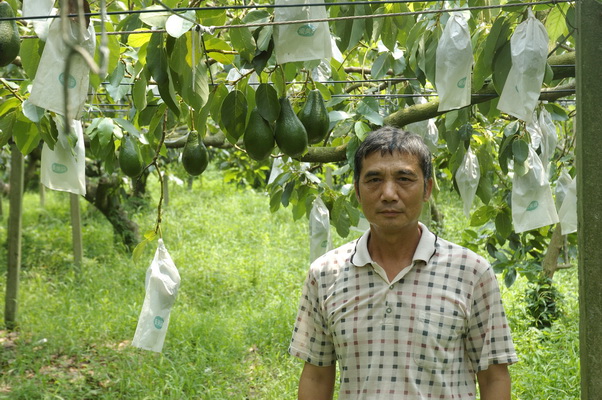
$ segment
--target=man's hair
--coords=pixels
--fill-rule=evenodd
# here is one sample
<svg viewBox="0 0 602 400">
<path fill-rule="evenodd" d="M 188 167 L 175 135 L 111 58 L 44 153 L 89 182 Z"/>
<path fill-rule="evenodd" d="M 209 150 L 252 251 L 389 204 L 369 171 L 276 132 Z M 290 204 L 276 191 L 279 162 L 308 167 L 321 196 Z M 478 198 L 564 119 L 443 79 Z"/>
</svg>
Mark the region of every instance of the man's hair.
<svg viewBox="0 0 602 400">
<path fill-rule="evenodd" d="M 432 176 L 432 156 L 428 147 L 420 136 L 391 126 L 384 126 L 371 132 L 360 145 L 355 153 L 354 162 L 354 181 L 356 185 L 358 184 L 363 164 L 363 160 L 372 153 L 379 151 L 384 156 L 387 152 L 392 155 L 396 152 L 413 155 L 417 157 L 425 180 L 425 185 Z"/>
</svg>

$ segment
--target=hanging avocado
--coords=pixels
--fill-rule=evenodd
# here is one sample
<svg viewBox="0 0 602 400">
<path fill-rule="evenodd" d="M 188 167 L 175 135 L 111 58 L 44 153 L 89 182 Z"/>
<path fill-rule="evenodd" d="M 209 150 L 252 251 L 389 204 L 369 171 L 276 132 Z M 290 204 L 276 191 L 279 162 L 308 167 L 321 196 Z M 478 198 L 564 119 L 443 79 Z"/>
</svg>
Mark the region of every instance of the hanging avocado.
<svg viewBox="0 0 602 400">
<path fill-rule="evenodd" d="M 19 55 L 20 47 L 20 38 L 17 26 L 15 20 L 6 21 L 1 19 L 6 18 L 14 18 L 15 16 L 12 8 L 6 1 L 0 1 L 0 66 L 1 67 L 8 65 Z"/>
<path fill-rule="evenodd" d="M 283 153 L 291 157 L 298 157 L 304 154 L 308 146 L 308 138 L 306 129 L 294 112 L 291 104 L 288 98 L 284 97 L 279 100 L 281 107 L 280 113 L 276 121 L 274 134 L 277 145 Z"/>
<path fill-rule="evenodd" d="M 251 112 L 249 119 L 243 138 L 244 145 L 247 152 L 250 157 L 255 160 L 260 161 L 265 159 L 269 156 L 273 149 L 275 144 L 274 133 L 268 122 L 260 115 L 258 109 L 254 108 Z"/>
<path fill-rule="evenodd" d="M 129 134 L 124 136 L 119 152 L 119 165 L 124 174 L 133 178 L 139 176 L 143 169 L 143 161 L 137 142 L 131 138 Z"/>
<path fill-rule="evenodd" d="M 208 165 L 209 158 L 208 157 L 208 151 L 202 140 L 200 139 L 197 131 L 193 130 L 189 134 L 182 153 L 182 165 L 187 173 L 193 176 L 197 176 L 204 172 Z"/>
<path fill-rule="evenodd" d="M 300 120 L 306 129 L 308 136 L 308 142 L 311 144 L 315 144 L 323 140 L 326 136 L 328 132 L 330 122 L 328 113 L 322 96 L 319 90 L 315 89 L 309 92 L 305 105 L 298 114 Z"/>
</svg>

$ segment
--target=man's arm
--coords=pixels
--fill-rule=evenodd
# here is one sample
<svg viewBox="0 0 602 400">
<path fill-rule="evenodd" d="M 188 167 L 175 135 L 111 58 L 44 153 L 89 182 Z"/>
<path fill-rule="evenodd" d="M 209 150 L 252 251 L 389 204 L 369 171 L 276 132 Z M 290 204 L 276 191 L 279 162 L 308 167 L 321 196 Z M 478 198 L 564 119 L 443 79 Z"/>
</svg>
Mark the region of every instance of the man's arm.
<svg viewBox="0 0 602 400">
<path fill-rule="evenodd" d="M 334 386 L 336 374 L 336 364 L 328 367 L 321 367 L 313 365 L 309 363 L 305 363 L 299 382 L 298 396 L 298 400 L 330 400 L 333 398 Z"/>
<path fill-rule="evenodd" d="M 477 373 L 477 378 L 480 390 L 481 400 L 511 400 L 511 382 L 510 375 L 508 371 L 507 364 L 492 364 L 488 368 Z"/>
</svg>

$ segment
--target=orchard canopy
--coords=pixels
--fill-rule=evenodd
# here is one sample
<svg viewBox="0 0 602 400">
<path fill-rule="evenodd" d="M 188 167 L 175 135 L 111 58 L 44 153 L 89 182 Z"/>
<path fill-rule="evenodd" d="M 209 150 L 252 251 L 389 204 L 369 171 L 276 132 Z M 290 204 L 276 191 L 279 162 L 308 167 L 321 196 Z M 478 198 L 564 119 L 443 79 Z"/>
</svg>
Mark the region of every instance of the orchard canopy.
<svg viewBox="0 0 602 400">
<path fill-rule="evenodd" d="M 30 161 L 38 160 L 43 144 L 52 150 L 65 137 L 74 150 L 79 136 L 59 122 L 58 114 L 80 123 L 86 158 L 85 197 L 110 218 L 128 219 L 121 208 L 131 192 L 142 189 L 149 173 L 168 173 L 187 177 L 178 160 L 190 131 L 198 132 L 209 153 L 210 162 L 226 171 L 226 179 L 252 185 L 268 185 L 271 210 L 289 206 L 296 219 L 308 215 L 314 200 L 319 196 L 330 209 L 331 223 L 343 237 L 361 220 L 351 183 L 353 153 L 368 132 L 383 125 L 400 126 L 423 136 L 433 151 L 438 185 L 461 193 L 472 228 L 463 233 L 466 246 L 488 250 L 509 286 L 520 273 L 532 278 L 540 276 L 552 244 L 555 250 L 548 276 L 554 273 L 560 248 L 574 249 L 574 234 L 564 241 L 558 221 L 573 211 L 558 212 L 575 176 L 573 123 L 575 83 L 575 4 L 567 1 L 369 1 L 327 2 L 292 0 L 228 2 L 216 1 L 183 3 L 176 0 L 70 1 L 7 0 L 15 11 L 21 42 L 19 57 L 0 70 L 0 147 L 13 142 Z M 254 109 L 273 130 L 277 127 L 282 97 L 288 100 L 297 114 L 315 89 L 319 91 L 326 107 L 329 123 L 326 136 L 296 156 L 285 155 L 277 144 L 265 160 L 256 161 L 246 152 L 244 136 Z M 127 135 L 138 146 L 145 169 L 137 178 L 124 177 L 118 156 Z M 518 209 L 533 188 L 532 178 L 541 189 L 526 208 L 543 210 L 533 217 Z M 528 90 L 532 105 L 525 115 L 508 109 L 525 102 L 516 93 Z M 61 85 L 55 90 L 43 82 L 54 68 L 60 76 Z M 458 68 L 469 68 L 461 83 L 449 81 Z M 430 209 L 434 224 L 438 218 L 436 203 L 442 194 L 436 193 Z M 133 226 L 134 235 L 123 239 L 134 243 L 139 239 Z M 505 87 L 516 90 L 503 101 Z M 460 95 L 453 94 L 452 84 L 462 89 Z M 523 51 L 522 65 L 515 56 Z M 55 58 L 46 55 L 54 48 Z M 86 85 L 78 94 L 77 85 Z"/>
</svg>

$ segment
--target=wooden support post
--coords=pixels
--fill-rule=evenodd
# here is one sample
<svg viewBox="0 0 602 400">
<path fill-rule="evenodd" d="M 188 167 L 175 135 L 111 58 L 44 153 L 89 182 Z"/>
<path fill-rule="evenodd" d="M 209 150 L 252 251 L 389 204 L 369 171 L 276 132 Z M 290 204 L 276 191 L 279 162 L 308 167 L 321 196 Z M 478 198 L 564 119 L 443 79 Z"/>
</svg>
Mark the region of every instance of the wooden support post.
<svg viewBox="0 0 602 400">
<path fill-rule="evenodd" d="M 72 239 L 73 245 L 74 262 L 76 266 L 81 266 L 83 258 L 83 244 L 81 224 L 81 215 L 79 199 L 79 195 L 73 193 L 69 193 L 70 197 L 71 212 Z"/>
<path fill-rule="evenodd" d="M 22 209 L 23 186 L 24 172 L 24 158 L 20 151 L 13 142 L 11 145 L 11 163 L 10 182 L 8 232 L 8 250 L 7 281 L 5 301 L 5 325 L 10 330 L 16 329 L 17 324 L 18 302 L 18 294 L 21 259 Z"/>
<path fill-rule="evenodd" d="M 602 235 L 602 179 L 599 174 L 602 169 L 602 158 L 600 154 L 602 147 L 602 114 L 599 109 L 602 102 L 602 70 L 599 65 L 602 58 L 602 3 L 597 0 L 581 0 L 576 2 L 577 28 L 576 45 L 577 53 L 576 68 L 577 118 L 577 145 L 576 150 L 577 172 L 578 215 L 579 273 L 580 335 L 581 399 L 586 400 L 599 399 L 602 393 L 602 380 L 599 375 L 602 370 L 602 247 L 599 242 Z"/>
<path fill-rule="evenodd" d="M 40 206 L 43 208 L 45 208 L 45 200 L 46 188 L 43 183 L 40 182 L 39 187 Z"/>
</svg>

